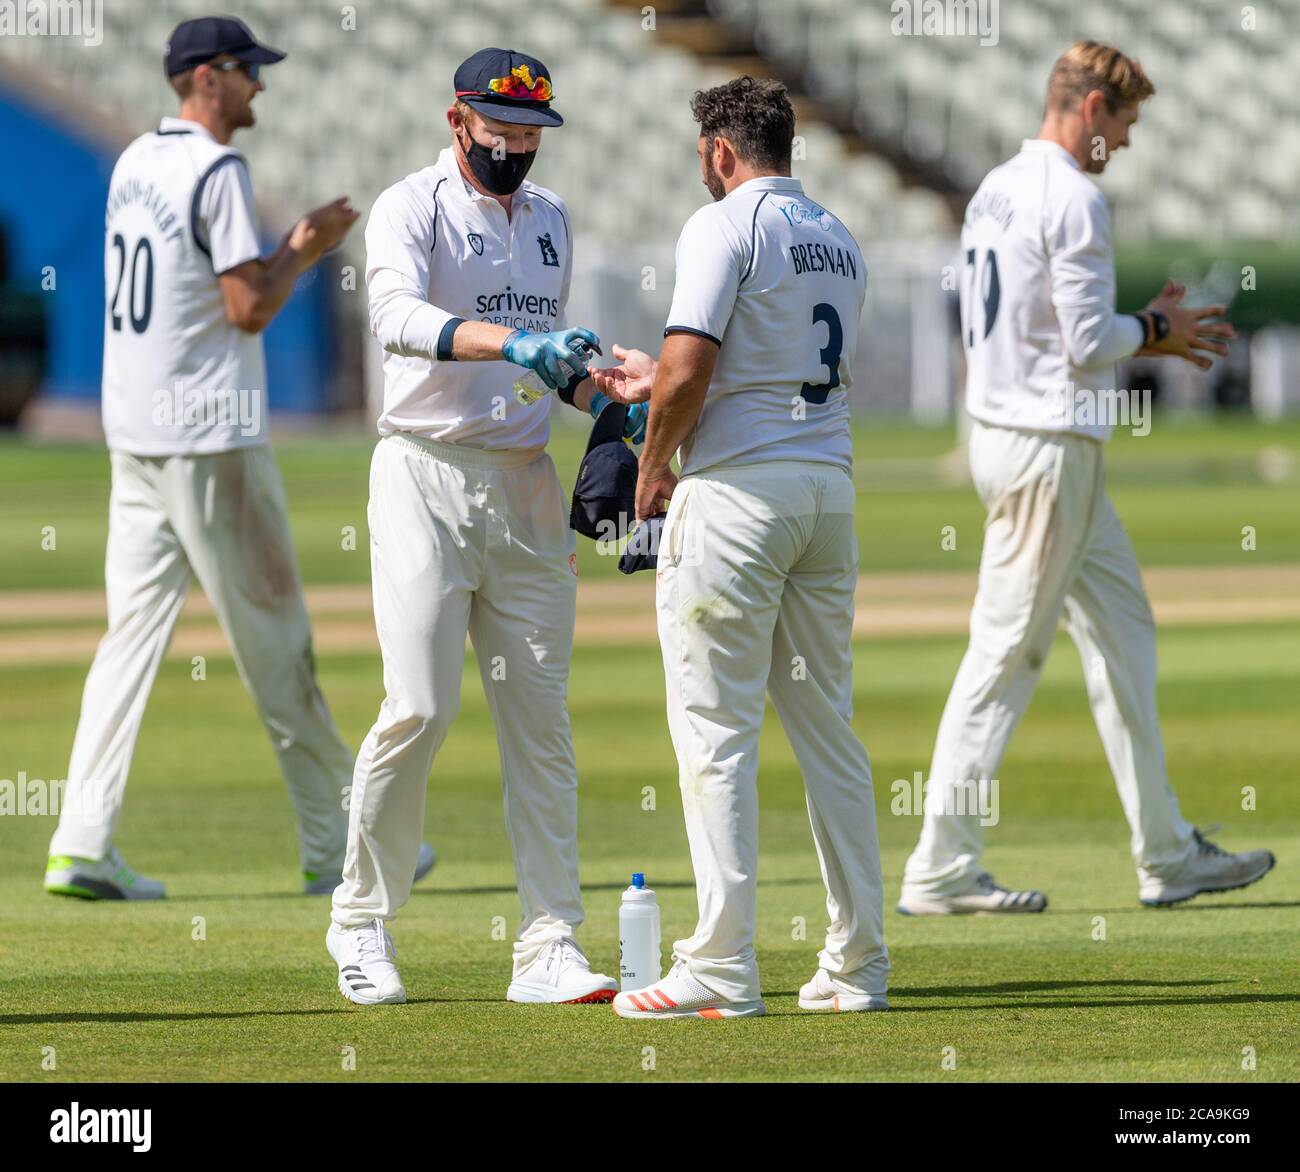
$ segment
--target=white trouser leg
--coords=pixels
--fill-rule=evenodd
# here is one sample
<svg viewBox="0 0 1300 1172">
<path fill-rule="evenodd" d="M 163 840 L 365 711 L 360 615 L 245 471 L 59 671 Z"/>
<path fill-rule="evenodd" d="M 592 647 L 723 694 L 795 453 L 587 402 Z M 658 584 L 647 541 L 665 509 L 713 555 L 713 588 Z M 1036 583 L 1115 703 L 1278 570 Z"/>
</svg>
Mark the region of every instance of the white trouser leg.
<svg viewBox="0 0 1300 1172">
<path fill-rule="evenodd" d="M 341 739 L 316 680 L 311 631 L 297 571 L 284 490 L 271 447 L 260 445 L 222 453 L 170 459 L 163 472 L 173 521 L 195 572 L 231 644 L 236 666 L 268 733 L 296 813 L 302 870 L 330 875 L 342 869 L 347 820 L 342 799 L 351 774 L 351 753 Z"/>
<path fill-rule="evenodd" d="M 358 755 L 353 776 L 343 882 L 333 895 L 332 921 L 345 928 L 392 917 L 410 896 L 423 826 L 427 786 L 433 760 L 458 709 L 472 593 L 481 575 L 483 533 L 471 515 L 473 486 L 461 470 L 432 457 L 401 436 L 379 441 L 371 465 L 369 517 L 375 620 L 384 663 L 385 699 Z"/>
<path fill-rule="evenodd" d="M 851 484 L 839 470 L 816 464 L 777 462 L 708 472 L 678 484 L 663 531 L 658 558 L 657 609 L 665 669 L 670 730 L 678 759 L 684 812 L 697 886 L 699 921 L 693 936 L 675 943 L 675 955 L 688 963 L 691 974 L 727 1000 L 758 1000 L 761 982 L 754 947 L 757 870 L 757 748 L 764 707 L 764 689 L 782 673 L 773 694 L 806 771 L 810 814 L 828 885 L 832 922 L 824 963 L 866 971 L 863 980 L 883 980 L 878 857 L 860 835 L 874 829 L 867 757 L 847 726 L 847 621 L 851 624 L 852 581 Z M 793 655 L 807 655 L 808 679 L 797 683 L 789 677 Z M 823 603 L 834 597 L 838 614 L 823 613 Z M 793 727 L 806 718 L 813 728 Z"/>
<path fill-rule="evenodd" d="M 1130 828 L 1134 862 L 1155 874 L 1176 873 L 1196 850 L 1192 826 L 1183 818 L 1168 778 L 1156 704 L 1156 663 L 1155 626 L 1132 545 L 1108 497 L 1104 498 L 1084 562 L 1066 600 L 1067 625 L 1080 653 L 1093 714 Z"/>
<path fill-rule="evenodd" d="M 98 859 L 108 854 L 121 811 L 128 772 L 149 693 L 185 600 L 191 570 L 154 479 L 160 462 L 112 452 L 112 484 L 105 572 L 108 628 L 99 645 L 85 685 L 82 706 L 71 756 L 62 813 L 49 847 L 51 854 Z"/>
<path fill-rule="evenodd" d="M 488 473 L 489 502 L 504 527 L 490 527 L 483 582 L 471 605 L 470 633 L 498 740 L 506 825 L 514 859 L 522 915 L 513 956 L 516 977 L 537 959 L 544 945 L 558 936 L 572 937 L 583 919 L 577 852 L 577 774 L 567 706 L 567 689 L 575 616 L 577 578 L 570 560 L 575 551 L 574 532 L 568 527 L 565 497 L 549 455 L 522 466 Z"/>
<path fill-rule="evenodd" d="M 865 749 L 852 728 L 852 632 L 858 557 L 853 519 L 854 491 L 850 477 L 831 469 L 811 542 L 786 579 L 775 628 L 768 691 L 798 760 L 806 788 L 809 817 L 827 896 L 830 924 L 819 959 L 821 967 L 872 994 L 885 995 L 890 961 L 883 940 L 882 882 L 870 763 Z"/>
<path fill-rule="evenodd" d="M 970 642 L 955 679 L 937 731 L 920 840 L 905 868 L 904 885 L 938 894 L 963 889 L 980 870 L 982 831 L 974 795 L 996 777 L 1005 748 L 1031 697 L 1052 644 L 1066 595 L 1086 554 L 1091 530 L 1104 496 L 1100 445 L 1078 437 L 1014 431 L 975 424 L 971 436 L 971 465 L 976 487 L 988 509 L 978 586 L 970 623 Z"/>
<path fill-rule="evenodd" d="M 668 723 L 678 762 L 684 816 L 696 885 L 699 917 L 693 936 L 674 943 L 674 956 L 687 962 L 690 973 L 720 996 L 737 1002 L 760 999 L 759 968 L 755 952 L 758 810 L 756 785 L 758 740 L 764 709 L 764 690 L 771 666 L 772 636 L 791 548 L 775 549 L 771 512 L 756 501 L 748 513 L 736 504 L 743 496 L 717 480 L 695 477 L 679 482 L 670 506 L 658 553 L 656 608 L 665 669 Z"/>
</svg>

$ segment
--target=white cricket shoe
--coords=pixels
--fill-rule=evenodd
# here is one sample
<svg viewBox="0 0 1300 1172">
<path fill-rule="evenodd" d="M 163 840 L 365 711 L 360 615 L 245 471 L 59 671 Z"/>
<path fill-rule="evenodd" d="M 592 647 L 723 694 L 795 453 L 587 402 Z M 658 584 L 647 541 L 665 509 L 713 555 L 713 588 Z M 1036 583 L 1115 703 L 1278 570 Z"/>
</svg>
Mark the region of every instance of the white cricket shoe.
<svg viewBox="0 0 1300 1172">
<path fill-rule="evenodd" d="M 766 1010 L 762 1000 L 734 1002 L 718 996 L 691 975 L 685 961 L 678 959 L 666 977 L 655 984 L 638 990 L 621 992 L 613 999 L 614 1012 L 621 1017 L 633 1019 L 673 1019 L 691 1017 L 714 1019 L 765 1015 Z"/>
<path fill-rule="evenodd" d="M 127 864 L 116 849 L 112 848 L 104 859 L 96 860 L 67 856 L 48 856 L 44 885 L 46 892 L 90 900 L 159 900 L 166 896 L 162 882 L 142 876 Z"/>
<path fill-rule="evenodd" d="M 558 937 L 550 942 L 534 962 L 511 981 L 506 996 L 507 1001 L 520 1003 L 581 1004 L 607 1002 L 614 998 L 618 982 L 602 973 L 593 973 L 585 956 L 574 940 L 567 937 Z"/>
<path fill-rule="evenodd" d="M 889 1009 L 885 994 L 874 995 L 869 994 L 836 977 L 820 967 L 812 980 L 801 987 L 798 1002 L 800 1008 L 811 1011 L 824 1012 L 880 1011 Z"/>
<path fill-rule="evenodd" d="M 1170 877 L 1155 876 L 1139 866 L 1139 900 L 1145 906 L 1167 906 L 1188 900 L 1201 894 L 1232 890 L 1253 884 L 1270 871 L 1276 863 L 1272 852 L 1265 850 L 1231 853 L 1205 838 L 1198 829 L 1194 834 L 1198 847 L 1197 852 L 1179 873 Z"/>
<path fill-rule="evenodd" d="M 303 872 L 303 892 L 308 895 L 331 894 L 342 882 L 342 873 L 336 873 L 323 875 L 311 872 Z M 421 842 L 412 883 L 418 882 L 432 870 L 437 860 L 436 852 L 430 844 Z"/>
<path fill-rule="evenodd" d="M 1035 913 L 1044 911 L 1048 902 L 1045 894 L 1036 890 L 1017 891 L 999 887 L 988 872 L 981 872 L 973 880 L 971 885 L 961 892 L 938 895 L 903 886 L 897 909 L 899 913 L 911 916 L 968 914 Z"/>
<path fill-rule="evenodd" d="M 396 952 L 391 936 L 381 920 L 376 919 L 358 928 L 344 929 L 332 923 L 326 935 L 326 947 L 339 966 L 338 988 L 345 998 L 359 1005 L 405 1003 L 406 993 L 395 964 Z"/>
</svg>

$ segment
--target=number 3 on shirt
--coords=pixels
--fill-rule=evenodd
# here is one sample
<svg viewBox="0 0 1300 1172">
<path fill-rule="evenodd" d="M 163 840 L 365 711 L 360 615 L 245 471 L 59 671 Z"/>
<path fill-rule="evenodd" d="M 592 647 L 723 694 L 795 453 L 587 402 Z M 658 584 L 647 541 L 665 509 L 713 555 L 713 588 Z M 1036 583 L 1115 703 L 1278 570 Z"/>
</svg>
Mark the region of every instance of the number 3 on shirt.
<svg viewBox="0 0 1300 1172">
<path fill-rule="evenodd" d="M 824 404 L 830 391 L 840 385 L 839 367 L 843 344 L 843 332 L 841 320 L 834 306 L 828 303 L 818 303 L 813 309 L 813 324 L 825 323 L 827 327 L 827 343 L 819 352 L 819 362 L 829 370 L 830 381 L 821 384 L 803 383 L 800 394 L 805 400 L 814 404 Z"/>
<path fill-rule="evenodd" d="M 986 250 L 984 266 L 980 270 L 977 266 L 977 249 L 971 248 L 966 251 L 966 265 L 969 270 L 968 294 L 966 301 L 970 318 L 966 335 L 968 349 L 973 347 L 976 341 L 973 323 L 973 295 L 978 284 L 984 309 L 984 324 L 981 339 L 987 339 L 995 323 L 1000 301 L 1000 283 L 996 252 L 992 249 Z"/>
</svg>

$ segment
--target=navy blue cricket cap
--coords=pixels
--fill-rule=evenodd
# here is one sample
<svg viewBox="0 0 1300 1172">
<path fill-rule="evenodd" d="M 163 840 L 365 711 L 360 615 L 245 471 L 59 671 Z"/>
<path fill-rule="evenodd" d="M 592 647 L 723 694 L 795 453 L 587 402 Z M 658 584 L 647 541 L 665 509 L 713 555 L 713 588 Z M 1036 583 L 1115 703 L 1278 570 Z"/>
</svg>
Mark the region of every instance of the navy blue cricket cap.
<svg viewBox="0 0 1300 1172">
<path fill-rule="evenodd" d="M 657 569 L 657 557 L 662 531 L 666 518 L 666 514 L 659 514 L 643 520 L 632 533 L 620 558 L 617 567 L 620 572 L 628 575 L 646 569 Z"/>
<path fill-rule="evenodd" d="M 480 50 L 469 57 L 456 70 L 453 83 L 456 97 L 483 115 L 506 123 L 543 126 L 560 126 L 564 119 L 550 107 L 553 91 L 549 71 L 539 59 L 514 50 L 491 47 Z"/>
<path fill-rule="evenodd" d="M 184 21 L 173 31 L 164 52 L 166 76 L 171 77 L 224 55 L 231 55 L 240 61 L 262 65 L 274 64 L 284 59 L 287 54 L 258 42 L 245 22 L 233 17 L 213 16 Z"/>
<path fill-rule="evenodd" d="M 625 536 L 635 515 L 635 497 L 638 472 L 638 459 L 622 438 L 628 409 L 625 405 L 611 402 L 602 409 L 594 425 L 574 486 L 569 527 L 597 541 L 617 540 Z"/>
</svg>

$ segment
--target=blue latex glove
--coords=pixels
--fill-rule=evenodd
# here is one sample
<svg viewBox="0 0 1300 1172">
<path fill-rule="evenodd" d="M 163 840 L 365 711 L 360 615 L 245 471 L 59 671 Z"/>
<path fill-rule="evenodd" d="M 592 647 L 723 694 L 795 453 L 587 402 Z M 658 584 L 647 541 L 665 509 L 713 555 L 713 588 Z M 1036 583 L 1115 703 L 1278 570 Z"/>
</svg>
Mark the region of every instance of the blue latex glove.
<svg viewBox="0 0 1300 1172">
<path fill-rule="evenodd" d="M 629 405 L 623 433 L 625 439 L 636 445 L 642 444 L 645 438 L 648 415 L 648 403 L 643 402 Z M 611 400 L 601 392 L 596 391 L 589 405 L 589 411 L 593 418 L 597 418 L 603 409 Z"/>
<path fill-rule="evenodd" d="M 520 329 L 508 336 L 502 346 L 502 356 L 508 361 L 534 371 L 551 389 L 556 390 L 566 385 L 580 369 L 585 376 L 586 362 L 569 346 L 575 339 L 584 342 L 598 354 L 602 353 L 597 335 L 584 327 L 546 333 L 529 333 Z"/>
<path fill-rule="evenodd" d="M 628 412 L 623 434 L 633 445 L 641 445 L 645 440 L 649 406 L 645 401 L 628 406 Z"/>
</svg>

